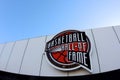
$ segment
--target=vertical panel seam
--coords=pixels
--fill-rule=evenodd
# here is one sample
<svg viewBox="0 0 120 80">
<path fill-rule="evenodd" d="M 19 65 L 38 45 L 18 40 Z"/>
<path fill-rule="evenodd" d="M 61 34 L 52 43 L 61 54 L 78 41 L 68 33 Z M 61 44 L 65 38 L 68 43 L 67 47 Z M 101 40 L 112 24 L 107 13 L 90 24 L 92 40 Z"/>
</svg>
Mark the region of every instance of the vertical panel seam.
<svg viewBox="0 0 120 80">
<path fill-rule="evenodd" d="M 20 73 L 22 66 L 22 65 L 24 58 L 27 47 L 28 47 L 29 40 L 28 38 L 26 46 L 23 53 L 22 59 L 20 65 L 20 67 L 18 73 Z"/>
<path fill-rule="evenodd" d="M 69 76 L 69 71 L 67 71 L 67 76 Z"/>
<path fill-rule="evenodd" d="M 0 54 L 0 58 L 1 58 L 1 54 L 2 55 L 7 43 L 5 43 L 2 49 Z"/>
<path fill-rule="evenodd" d="M 5 69 L 6 71 L 9 61 L 11 56 L 15 45 L 16 43 L 16 41 L 15 41 L 10 52 L 10 54 L 8 58 L 7 63 Z"/>
<path fill-rule="evenodd" d="M 41 62 L 40 65 L 39 76 L 41 75 L 42 64 L 43 60 L 44 54 L 42 54 Z"/>
<path fill-rule="evenodd" d="M 40 66 L 39 75 L 41 75 L 41 71 L 43 59 L 45 53 L 42 53 L 42 58 L 41 59 Z M 47 34 L 45 38 L 45 44 L 47 39 Z M 44 50 L 44 52 L 45 52 L 45 51 Z"/>
<path fill-rule="evenodd" d="M 93 30 L 91 28 L 91 34 L 92 32 L 93 39 L 95 46 L 97 57 L 99 68 L 99 72 L 101 72 L 101 68 L 100 61 L 98 53 L 97 45 L 95 39 L 95 37 L 93 33 Z"/>
<path fill-rule="evenodd" d="M 113 25 L 112 27 L 114 32 L 118 40 L 118 41 L 120 45 L 120 40 L 114 27 Z"/>
</svg>

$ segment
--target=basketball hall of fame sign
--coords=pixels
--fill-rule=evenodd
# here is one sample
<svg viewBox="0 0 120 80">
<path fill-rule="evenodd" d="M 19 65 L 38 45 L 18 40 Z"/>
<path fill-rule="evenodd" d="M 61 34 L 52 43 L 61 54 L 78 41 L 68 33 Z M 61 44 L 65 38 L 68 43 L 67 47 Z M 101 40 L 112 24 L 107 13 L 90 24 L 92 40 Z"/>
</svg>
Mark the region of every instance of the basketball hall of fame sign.
<svg viewBox="0 0 120 80">
<path fill-rule="evenodd" d="M 91 72 L 91 67 L 90 54 L 91 44 L 89 39 L 85 32 L 76 30 L 67 30 L 62 32 L 61 32 L 55 36 L 49 41 L 46 44 L 45 50 L 47 58 L 48 62 L 49 60 L 50 66 L 51 64 L 54 68 L 64 71 L 69 71 L 78 69 L 82 67 L 83 68 L 90 72 Z"/>
</svg>

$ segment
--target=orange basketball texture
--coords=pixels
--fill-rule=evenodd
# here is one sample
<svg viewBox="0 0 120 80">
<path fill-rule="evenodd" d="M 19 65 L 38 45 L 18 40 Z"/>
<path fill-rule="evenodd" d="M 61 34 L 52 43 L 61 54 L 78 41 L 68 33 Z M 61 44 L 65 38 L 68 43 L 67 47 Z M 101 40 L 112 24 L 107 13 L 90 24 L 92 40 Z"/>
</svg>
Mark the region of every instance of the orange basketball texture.
<svg viewBox="0 0 120 80">
<path fill-rule="evenodd" d="M 69 64 L 70 62 L 68 60 L 67 55 L 68 51 L 58 51 L 56 52 L 52 52 L 51 54 L 53 58 L 57 61 L 61 63 Z"/>
</svg>

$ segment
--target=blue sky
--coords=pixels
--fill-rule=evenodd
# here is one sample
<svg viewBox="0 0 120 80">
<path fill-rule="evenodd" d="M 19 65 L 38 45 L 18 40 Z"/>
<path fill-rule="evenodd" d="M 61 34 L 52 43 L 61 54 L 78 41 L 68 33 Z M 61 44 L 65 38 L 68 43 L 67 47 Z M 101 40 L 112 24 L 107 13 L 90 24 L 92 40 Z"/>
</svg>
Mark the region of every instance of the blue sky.
<svg viewBox="0 0 120 80">
<path fill-rule="evenodd" d="M 13 41 L 29 38 L 40 36 L 48 35 L 52 34 L 56 34 L 64 30 L 71 29 L 78 29 L 80 30 L 92 28 L 101 27 L 111 26 L 120 25 L 120 0 L 0 0 L 0 43 L 10 42 Z"/>
</svg>

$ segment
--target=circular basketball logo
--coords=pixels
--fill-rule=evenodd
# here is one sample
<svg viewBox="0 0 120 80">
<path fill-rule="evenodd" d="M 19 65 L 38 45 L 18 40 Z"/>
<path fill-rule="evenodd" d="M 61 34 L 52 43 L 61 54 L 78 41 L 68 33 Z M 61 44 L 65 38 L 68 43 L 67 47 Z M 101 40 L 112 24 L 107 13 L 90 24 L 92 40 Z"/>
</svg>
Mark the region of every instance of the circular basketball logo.
<svg viewBox="0 0 120 80">
<path fill-rule="evenodd" d="M 64 31 L 60 33 L 55 36 L 49 41 L 46 44 L 46 50 L 45 48 L 47 58 L 49 61 L 51 65 L 60 70 L 67 71 L 74 70 L 79 68 L 82 67 L 90 71 L 91 69 L 90 58 L 90 54 L 89 54 L 91 46 L 90 43 L 89 39 L 85 33 L 86 32 L 83 32 L 75 30 L 68 30 Z"/>
</svg>

